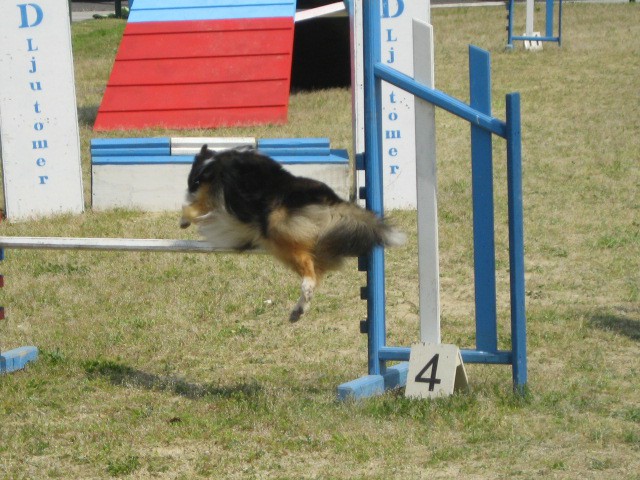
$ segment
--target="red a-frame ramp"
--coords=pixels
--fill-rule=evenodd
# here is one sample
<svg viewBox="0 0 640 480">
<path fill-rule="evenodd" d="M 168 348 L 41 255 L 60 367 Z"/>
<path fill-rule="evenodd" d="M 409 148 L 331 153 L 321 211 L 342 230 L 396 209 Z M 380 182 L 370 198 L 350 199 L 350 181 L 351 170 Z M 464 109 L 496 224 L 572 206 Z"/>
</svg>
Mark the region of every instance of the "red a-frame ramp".
<svg viewBox="0 0 640 480">
<path fill-rule="evenodd" d="M 124 33 L 94 126 L 94 130 L 138 129 L 155 127 L 176 128 L 210 128 L 222 126 L 285 122 L 287 117 L 294 29 L 295 0 L 134 0 Z"/>
</svg>

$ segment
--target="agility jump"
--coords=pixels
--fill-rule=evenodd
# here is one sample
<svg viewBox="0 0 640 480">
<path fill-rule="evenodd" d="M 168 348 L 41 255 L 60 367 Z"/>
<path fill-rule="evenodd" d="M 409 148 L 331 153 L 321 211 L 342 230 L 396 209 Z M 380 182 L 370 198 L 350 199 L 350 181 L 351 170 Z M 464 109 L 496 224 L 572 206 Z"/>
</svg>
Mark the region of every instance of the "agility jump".
<svg viewBox="0 0 640 480">
<path fill-rule="evenodd" d="M 395 86 L 436 107 L 441 108 L 469 122 L 471 129 L 471 151 L 473 215 L 476 349 L 462 350 L 464 362 L 512 365 L 514 390 L 524 392 L 527 380 L 522 187 L 520 97 L 517 92 L 506 95 L 506 122 L 491 115 L 490 53 L 475 47 L 469 48 L 470 106 L 390 67 L 381 60 L 381 34 L 379 2 L 355 2 L 362 8 L 364 53 L 365 151 L 363 166 L 365 173 L 364 197 L 368 208 L 381 215 L 384 209 L 382 177 L 381 98 L 381 85 L 383 81 Z M 411 348 L 386 346 L 385 282 L 384 249 L 377 247 L 360 260 L 361 269 L 367 271 L 367 285 L 364 290 L 367 306 L 367 318 L 361 330 L 368 335 L 368 375 L 337 387 L 341 398 L 370 396 L 406 384 L 408 368 L 406 362 L 388 367 L 388 361 L 407 361 Z M 507 168 L 511 321 L 511 351 L 498 350 L 496 291 L 496 270 L 494 228 L 492 135 L 506 139 Z M 420 212 L 433 207 L 427 198 L 418 207 L 419 264 L 426 259 L 425 245 L 437 243 L 437 227 L 421 221 Z M 435 297 L 437 302 L 438 277 L 433 273 L 425 279 L 420 271 L 420 312 L 431 307 L 423 303 L 423 289 L 436 285 Z M 426 322 L 421 321 L 421 337 L 427 334 L 423 326 L 439 329 L 439 316 Z M 430 179 L 423 184 L 435 185 L 435 165 Z M 422 46 L 427 52 L 432 51 L 432 44 Z M 414 21 L 414 35 L 419 22 Z M 425 137 L 434 133 L 424 131 Z"/>
<path fill-rule="evenodd" d="M 461 350 L 464 362 L 511 365 L 513 373 L 513 383 L 516 390 L 523 390 L 527 381 L 525 309 L 524 298 L 524 250 L 522 204 L 520 103 L 519 93 L 506 95 L 506 122 L 491 116 L 489 53 L 474 47 L 470 50 L 471 105 L 466 104 L 387 66 L 380 59 L 380 14 L 378 2 L 356 2 L 363 13 L 364 41 L 365 155 L 360 167 L 365 173 L 364 197 L 368 209 L 381 216 L 384 210 L 382 176 L 380 87 L 383 80 L 436 107 L 441 108 L 468 121 L 471 127 L 471 162 L 472 166 L 476 348 Z M 407 364 L 388 366 L 387 361 L 408 361 L 410 347 L 387 346 L 386 342 L 384 249 L 377 245 L 368 255 L 359 258 L 359 269 L 367 272 L 367 284 L 362 293 L 367 302 L 367 317 L 360 330 L 368 335 L 368 375 L 338 387 L 338 398 L 359 398 L 377 394 L 406 383 Z M 511 322 L 511 350 L 498 350 L 497 329 L 492 158 L 492 135 L 506 139 L 507 165 Z M 142 239 L 89 239 L 0 237 L 0 248 L 62 249 L 191 252 L 219 252 L 230 251 L 197 241 Z M 424 239 L 438 234 L 420 221 L 421 212 L 434 206 L 418 203 L 420 250 L 427 243 Z M 423 304 L 422 285 L 434 280 L 421 276 L 421 313 L 431 307 Z"/>
</svg>

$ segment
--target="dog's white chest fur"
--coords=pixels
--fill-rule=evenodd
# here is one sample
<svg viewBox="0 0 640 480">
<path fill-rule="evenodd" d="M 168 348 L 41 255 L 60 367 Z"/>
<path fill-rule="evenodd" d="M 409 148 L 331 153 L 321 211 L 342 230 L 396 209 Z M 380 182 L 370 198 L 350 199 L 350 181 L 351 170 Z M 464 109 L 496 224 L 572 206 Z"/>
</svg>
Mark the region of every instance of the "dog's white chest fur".
<svg viewBox="0 0 640 480">
<path fill-rule="evenodd" d="M 257 246 L 259 238 L 255 229 L 241 222 L 223 209 L 217 209 L 212 211 L 200 218 L 197 224 L 200 234 L 211 244 L 221 248 L 235 249 L 246 248 L 251 245 Z"/>
</svg>

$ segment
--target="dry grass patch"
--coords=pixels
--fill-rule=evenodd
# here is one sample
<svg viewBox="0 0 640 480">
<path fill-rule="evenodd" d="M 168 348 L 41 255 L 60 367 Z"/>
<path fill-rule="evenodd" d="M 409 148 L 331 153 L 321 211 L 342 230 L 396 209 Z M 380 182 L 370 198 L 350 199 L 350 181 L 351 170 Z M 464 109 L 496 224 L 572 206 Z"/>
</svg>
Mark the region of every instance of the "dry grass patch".
<svg viewBox="0 0 640 480">
<path fill-rule="evenodd" d="M 265 256 L 11 251 L 0 266 L 7 282 L 0 294 L 8 318 L 0 327 L 0 348 L 37 344 L 42 356 L 24 372 L 0 377 L 0 478 L 329 478 L 334 479 L 447 478 L 638 478 L 640 445 L 639 358 L 640 327 L 638 205 L 640 134 L 638 116 L 640 11 L 636 4 L 597 5 L 567 4 L 565 8 L 563 48 L 547 45 L 542 53 L 506 52 L 503 8 L 432 10 L 436 34 L 436 85 L 445 92 L 467 99 L 467 43 L 492 50 L 493 111 L 502 118 L 506 92 L 521 91 L 523 106 L 524 193 L 530 389 L 525 398 L 512 395 L 508 367 L 467 365 L 472 393 L 432 402 L 410 401 L 395 393 L 358 403 L 336 403 L 335 386 L 365 373 L 367 340 L 357 330 L 366 308 L 358 293 L 364 279 L 353 262 L 322 284 L 309 316 L 294 326 L 285 319 L 298 294 L 298 279 Z M 438 112 L 440 241 L 444 341 L 473 346 L 473 286 L 470 203 L 469 126 L 445 113 Z M 337 89 L 292 95 L 288 125 L 215 130 L 114 132 L 112 136 L 187 135 L 250 135 L 260 137 L 328 136 L 335 147 L 350 148 L 350 92 Z M 88 197 L 91 127 L 125 23 L 107 20 L 73 25 L 85 182 Z M 194 238 L 177 228 L 177 215 L 118 211 L 0 226 L 3 235 Z M 407 344 L 417 337 L 417 284 L 415 212 L 394 212 L 394 220 L 411 234 L 407 248 L 387 252 L 389 343 Z M 497 139 L 494 148 L 500 345 L 509 347 L 508 321 L 504 147 Z"/>
</svg>

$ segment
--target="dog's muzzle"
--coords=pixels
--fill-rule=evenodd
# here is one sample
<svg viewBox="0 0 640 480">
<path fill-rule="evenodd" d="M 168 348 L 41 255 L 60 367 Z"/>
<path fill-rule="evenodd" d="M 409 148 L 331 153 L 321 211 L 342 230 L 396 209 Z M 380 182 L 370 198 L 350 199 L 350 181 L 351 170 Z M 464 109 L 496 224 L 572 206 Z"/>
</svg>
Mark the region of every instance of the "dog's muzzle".
<svg viewBox="0 0 640 480">
<path fill-rule="evenodd" d="M 182 215 L 180 219 L 179 225 L 181 229 L 185 229 L 189 227 L 193 220 L 194 213 L 193 208 L 191 203 L 184 203 L 182 207 Z"/>
</svg>

